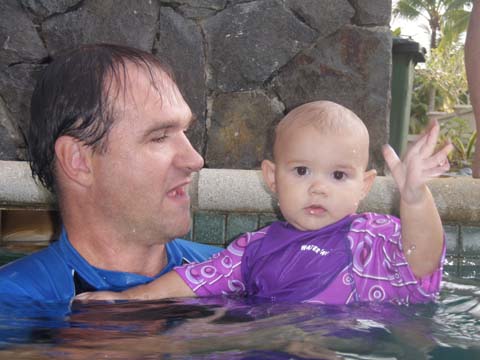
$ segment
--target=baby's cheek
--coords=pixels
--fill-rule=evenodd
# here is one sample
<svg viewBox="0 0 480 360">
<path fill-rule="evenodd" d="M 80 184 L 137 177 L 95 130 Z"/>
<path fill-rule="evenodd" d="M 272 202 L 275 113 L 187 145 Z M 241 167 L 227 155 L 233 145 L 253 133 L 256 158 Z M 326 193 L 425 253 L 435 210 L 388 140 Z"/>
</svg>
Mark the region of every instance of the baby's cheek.
<svg viewBox="0 0 480 360">
<path fill-rule="evenodd" d="M 358 200 L 353 200 L 351 199 L 347 202 L 346 200 L 343 204 L 341 211 L 344 214 L 339 214 L 341 215 L 348 216 L 346 215 L 352 214 L 358 212 L 359 204 L 360 206 L 360 201 Z"/>
</svg>

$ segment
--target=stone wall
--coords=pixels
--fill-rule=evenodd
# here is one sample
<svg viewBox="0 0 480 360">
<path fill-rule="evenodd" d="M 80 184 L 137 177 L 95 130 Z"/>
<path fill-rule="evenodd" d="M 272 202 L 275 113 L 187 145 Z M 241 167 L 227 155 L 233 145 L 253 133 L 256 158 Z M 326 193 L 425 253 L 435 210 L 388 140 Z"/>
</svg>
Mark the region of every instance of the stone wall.
<svg viewBox="0 0 480 360">
<path fill-rule="evenodd" d="M 372 137 L 372 164 L 382 171 L 380 146 L 388 140 L 391 52 L 391 38 L 389 28 L 391 4 L 388 0 L 141 0 L 1 0 L 0 5 L 0 135 L 0 160 L 22 160 L 25 155 L 22 133 L 29 122 L 29 101 L 36 77 L 60 50 L 84 43 L 99 42 L 119 43 L 138 47 L 163 57 L 174 69 L 184 94 L 199 120 L 190 135 L 195 146 L 205 158 L 207 166 L 213 168 L 256 168 L 269 151 L 271 129 L 286 111 L 302 103 L 318 99 L 333 100 L 351 108 L 366 122 Z"/>
</svg>

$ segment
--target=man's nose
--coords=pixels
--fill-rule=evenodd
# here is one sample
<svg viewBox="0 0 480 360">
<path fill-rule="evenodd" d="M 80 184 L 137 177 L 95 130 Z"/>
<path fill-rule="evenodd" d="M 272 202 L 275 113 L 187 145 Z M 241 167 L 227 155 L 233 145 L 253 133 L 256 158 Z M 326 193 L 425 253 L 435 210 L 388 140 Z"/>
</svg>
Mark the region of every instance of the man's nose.
<svg viewBox="0 0 480 360">
<path fill-rule="evenodd" d="M 191 143 L 185 134 L 182 134 L 181 149 L 179 149 L 179 155 L 177 158 L 177 166 L 187 169 L 191 172 L 195 172 L 200 170 L 204 166 L 204 161 L 201 155 L 196 151 Z"/>
</svg>

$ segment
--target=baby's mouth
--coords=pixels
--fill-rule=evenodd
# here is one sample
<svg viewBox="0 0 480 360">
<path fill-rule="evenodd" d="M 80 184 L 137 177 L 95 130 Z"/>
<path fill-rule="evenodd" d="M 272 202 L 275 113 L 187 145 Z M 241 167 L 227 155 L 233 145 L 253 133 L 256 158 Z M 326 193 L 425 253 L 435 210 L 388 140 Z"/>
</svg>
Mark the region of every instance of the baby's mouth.
<svg viewBox="0 0 480 360">
<path fill-rule="evenodd" d="M 306 212 L 311 215 L 321 215 L 325 213 L 326 211 L 327 210 L 323 207 L 319 205 L 312 205 L 305 208 Z"/>
</svg>

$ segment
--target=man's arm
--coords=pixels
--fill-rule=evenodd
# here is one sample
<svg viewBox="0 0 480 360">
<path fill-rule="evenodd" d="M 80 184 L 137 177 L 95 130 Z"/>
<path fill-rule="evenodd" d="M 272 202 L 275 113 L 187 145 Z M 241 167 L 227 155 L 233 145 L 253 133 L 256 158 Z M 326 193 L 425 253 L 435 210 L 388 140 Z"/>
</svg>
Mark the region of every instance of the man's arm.
<svg viewBox="0 0 480 360">
<path fill-rule="evenodd" d="M 443 242 L 443 230 L 441 220 L 432 195 L 426 184 L 429 179 L 436 177 L 449 170 L 447 155 L 452 149 L 452 145 L 448 144 L 436 153 L 434 152 L 439 132 L 439 124 L 435 121 L 431 126 L 408 151 L 403 161 L 400 160 L 391 147 L 386 146 L 383 151 L 386 162 L 399 189 L 401 198 L 400 203 L 400 214 L 402 226 L 402 245 L 407 260 L 415 276 L 420 278 L 430 274 L 438 268 L 441 257 Z"/>
<path fill-rule="evenodd" d="M 474 0 L 467 33 L 465 47 L 465 64 L 471 102 L 476 122 L 476 128 L 478 132 L 480 129 L 480 50 L 480 0 Z M 480 178 L 480 135 L 477 138 L 472 168 L 473 172 L 473 177 Z"/>
<path fill-rule="evenodd" d="M 195 294 L 175 271 L 172 271 L 147 284 L 137 286 L 121 292 L 103 291 L 83 293 L 75 297 L 75 300 L 83 301 L 100 300 L 117 300 L 126 299 L 145 300 L 178 297 L 192 297 L 196 296 Z"/>
</svg>

